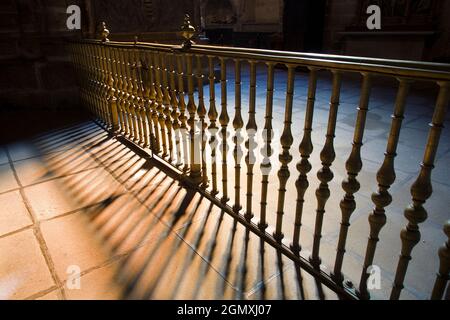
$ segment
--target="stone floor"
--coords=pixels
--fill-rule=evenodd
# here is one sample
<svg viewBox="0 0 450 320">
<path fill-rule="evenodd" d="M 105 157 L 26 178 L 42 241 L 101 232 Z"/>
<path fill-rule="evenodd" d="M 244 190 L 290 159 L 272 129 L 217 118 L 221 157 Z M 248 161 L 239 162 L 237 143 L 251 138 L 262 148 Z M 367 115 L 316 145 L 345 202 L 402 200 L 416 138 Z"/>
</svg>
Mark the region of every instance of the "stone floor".
<svg viewBox="0 0 450 320">
<path fill-rule="evenodd" d="M 94 122 L 86 121 L 0 146 L 0 299 L 116 299 L 120 298 L 189 299 L 337 299 L 336 294 L 318 283 L 313 278 L 203 197 L 184 188 L 158 161 L 149 159 L 110 136 Z M 375 262 L 382 270 L 382 288 L 371 292 L 375 299 L 388 298 L 400 249 L 399 233 L 406 223 L 402 210 L 410 203 L 409 189 L 418 172 L 433 106 L 433 91 L 417 89 L 411 92 L 402 131 L 396 165 L 397 179 L 391 189 L 394 201 L 387 209 L 388 222 L 381 234 Z M 376 84 L 373 91 L 362 153 L 364 167 L 359 177 L 362 187 L 356 196 L 357 208 L 352 218 L 343 271 L 348 278 L 358 283 L 368 235 L 367 217 L 372 207 L 370 195 L 376 188 L 375 175 L 383 159 L 395 91 L 392 86 Z M 437 251 L 445 239 L 441 226 L 449 218 L 450 164 L 450 117 L 447 119 L 432 179 L 434 192 L 426 206 L 430 217 L 421 226 L 422 242 L 415 248 L 401 299 L 425 299 L 429 296 L 438 266 Z M 346 176 L 344 164 L 350 150 L 359 92 L 358 83 L 349 78 L 343 86 L 335 143 L 337 158 L 332 168 L 336 176 L 330 186 L 332 195 L 327 205 L 321 250 L 324 265 L 333 266 L 340 219 L 339 202 L 343 195 L 340 183 Z M 322 146 L 328 117 L 327 109 L 330 93 L 330 77 L 324 73 L 319 80 L 314 126 L 311 185 L 306 196 L 306 208 L 302 230 L 303 255 L 307 256 L 312 244 L 316 202 L 314 194 L 317 184 L 315 173 L 320 168 L 319 153 Z M 297 73 L 293 121 L 294 139 L 284 222 L 287 245 L 292 234 L 296 193 L 294 184 L 297 174 L 298 146 L 303 124 L 307 74 Z M 279 137 L 283 122 L 285 71 L 277 70 L 274 110 L 274 127 Z M 258 69 L 257 114 L 259 129 L 263 126 L 265 75 Z M 274 226 L 278 183 L 275 166 L 270 182 L 269 223 Z M 255 171 L 254 220 L 258 222 L 260 171 Z M 243 73 L 243 111 L 245 122 L 248 102 L 248 73 Z M 229 185 L 233 186 L 234 164 L 229 157 Z M 276 161 L 280 145 L 275 140 L 272 160 Z M 233 81 L 230 77 L 228 85 L 229 102 L 233 94 Z M 79 284 L 74 276 L 78 269 L 81 273 Z M 230 103 L 229 112 L 232 121 L 234 112 Z M 241 185 L 245 186 L 244 168 Z"/>
</svg>

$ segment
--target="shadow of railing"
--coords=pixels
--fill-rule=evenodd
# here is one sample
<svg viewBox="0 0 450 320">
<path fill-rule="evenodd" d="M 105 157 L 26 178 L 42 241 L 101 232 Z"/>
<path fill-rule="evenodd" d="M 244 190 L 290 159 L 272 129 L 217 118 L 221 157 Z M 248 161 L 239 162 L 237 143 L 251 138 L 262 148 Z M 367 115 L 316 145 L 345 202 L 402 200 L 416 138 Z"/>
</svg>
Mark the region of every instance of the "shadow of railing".
<svg viewBox="0 0 450 320">
<path fill-rule="evenodd" d="M 237 220 L 208 200 L 195 189 L 184 183 L 181 175 L 123 139 L 110 137 L 102 128 L 90 123 L 83 126 L 74 126 L 73 130 L 68 128 L 35 138 L 35 143 L 46 156 L 48 168 L 56 176 L 65 176 L 62 188 L 82 206 L 83 211 L 117 264 L 116 281 L 122 289 L 121 299 L 285 299 L 326 298 L 319 281 L 315 281 L 315 288 L 305 288 L 303 283 L 304 271 L 280 252 L 253 233 Z M 80 170 L 72 166 L 76 162 Z M 331 294 L 330 298 L 338 298 Z"/>
</svg>

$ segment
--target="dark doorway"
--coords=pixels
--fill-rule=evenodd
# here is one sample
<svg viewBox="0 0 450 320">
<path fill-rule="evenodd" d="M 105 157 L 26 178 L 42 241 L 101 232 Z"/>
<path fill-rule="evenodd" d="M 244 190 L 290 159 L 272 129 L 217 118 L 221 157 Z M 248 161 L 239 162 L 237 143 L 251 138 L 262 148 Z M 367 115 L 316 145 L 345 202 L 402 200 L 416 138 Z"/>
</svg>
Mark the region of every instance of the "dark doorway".
<svg viewBox="0 0 450 320">
<path fill-rule="evenodd" d="M 326 0 L 284 0 L 283 24 L 284 38 L 284 49 L 292 51 L 318 52 L 322 51 L 324 26 L 326 7 Z"/>
</svg>

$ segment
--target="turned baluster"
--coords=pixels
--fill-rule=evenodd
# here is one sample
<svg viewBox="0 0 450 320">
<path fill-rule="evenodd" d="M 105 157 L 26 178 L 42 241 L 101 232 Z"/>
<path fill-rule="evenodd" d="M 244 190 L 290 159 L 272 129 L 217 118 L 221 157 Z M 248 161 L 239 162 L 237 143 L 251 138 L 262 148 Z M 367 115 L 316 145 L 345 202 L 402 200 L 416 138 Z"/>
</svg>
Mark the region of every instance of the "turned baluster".
<svg viewBox="0 0 450 320">
<path fill-rule="evenodd" d="M 104 111 L 104 121 L 110 129 L 112 127 L 110 110 L 108 100 L 108 96 L 110 77 L 108 70 L 108 66 L 106 52 L 106 46 L 98 46 L 100 62 L 100 69 L 102 76 L 102 103 Z"/>
<path fill-rule="evenodd" d="M 104 108 L 103 103 L 103 86 L 102 79 L 103 75 L 101 69 L 101 62 L 98 51 L 99 49 L 97 45 L 92 45 L 91 47 L 93 59 L 94 69 L 95 88 L 94 93 L 94 98 L 96 102 L 97 108 L 99 111 L 99 120 L 106 125 L 105 120 Z"/>
<path fill-rule="evenodd" d="M 245 144 L 247 151 L 247 155 L 245 159 L 246 164 L 247 168 L 247 180 L 246 203 L 246 208 L 245 217 L 247 221 L 251 221 L 254 215 L 252 209 L 253 185 L 253 170 L 256 160 L 254 151 L 257 145 L 255 139 L 257 131 L 257 126 L 255 117 L 256 111 L 256 61 L 251 60 L 253 61 L 249 61 L 250 65 L 250 77 L 249 100 L 249 115 L 248 122 L 246 126 L 246 130 L 248 138 Z"/>
<path fill-rule="evenodd" d="M 197 113 L 200 120 L 200 128 L 201 132 L 200 136 L 201 148 L 201 166 L 202 182 L 201 187 L 205 189 L 208 185 L 207 169 L 206 162 L 205 154 L 206 142 L 206 138 L 205 131 L 207 127 L 205 120 L 206 113 L 207 111 L 205 107 L 204 101 L 203 80 L 204 79 L 203 72 L 202 56 L 198 55 L 196 56 L 197 64 L 196 72 L 198 91 L 198 104 Z"/>
<path fill-rule="evenodd" d="M 133 92 L 134 90 L 132 74 L 132 62 L 130 58 L 130 53 L 129 49 L 125 49 L 124 54 L 126 63 L 127 77 L 127 93 L 126 97 L 127 101 L 126 107 L 130 130 L 128 138 L 131 140 L 137 139 L 136 132 L 137 132 L 134 114 L 134 99 Z"/>
<path fill-rule="evenodd" d="M 144 122 L 144 127 L 147 132 L 145 136 L 145 147 L 149 147 L 153 152 L 154 148 L 155 140 L 153 132 L 152 110 L 151 108 L 152 100 L 151 96 L 152 86 L 152 80 L 150 70 L 150 64 L 147 53 L 144 51 L 142 52 L 143 56 L 142 62 L 143 64 L 143 88 L 144 112 L 143 116 Z"/>
<path fill-rule="evenodd" d="M 135 49 L 130 49 L 131 66 L 132 74 L 133 86 L 132 97 L 132 110 L 134 125 L 134 141 L 139 144 L 141 142 L 140 127 L 140 108 L 139 87 L 138 80 L 139 64 L 136 57 L 135 53 Z"/>
<path fill-rule="evenodd" d="M 284 237 L 282 230 L 282 226 L 284 211 L 284 206 L 286 191 L 286 185 L 290 174 L 288 165 L 292 160 L 292 156 L 290 153 L 290 148 L 293 142 L 293 138 L 291 129 L 292 121 L 292 114 L 293 100 L 295 76 L 295 65 L 287 64 L 288 70 L 285 112 L 284 127 L 280 142 L 282 147 L 282 151 L 279 156 L 279 159 L 281 166 L 278 172 L 279 184 L 278 195 L 276 227 L 275 231 L 273 235 L 276 240 L 281 243 L 281 242 Z"/>
<path fill-rule="evenodd" d="M 104 82 L 103 76 L 102 63 L 99 52 L 100 50 L 98 45 L 92 45 L 92 51 L 94 60 L 95 80 L 96 88 L 94 92 L 94 98 L 98 107 L 100 119 L 107 126 L 106 119 L 106 114 L 104 104 L 105 93 L 103 89 L 103 80 Z"/>
<path fill-rule="evenodd" d="M 152 146 L 152 151 L 158 155 L 161 151 L 160 133 L 158 117 L 157 104 L 156 75 L 154 60 L 154 55 L 151 53 L 147 55 L 148 59 L 149 68 L 150 92 L 150 101 L 149 105 L 150 109 L 150 116 L 149 121 L 151 121 L 153 125 L 153 129 L 152 131 L 153 135 Z"/>
<path fill-rule="evenodd" d="M 221 81 L 220 79 L 221 87 L 221 112 L 219 118 L 219 122 L 221 126 L 221 140 L 222 162 L 222 192 L 223 194 L 221 200 L 222 203 L 225 203 L 229 201 L 227 187 L 227 164 L 228 142 L 228 133 L 227 126 L 229 122 L 229 118 L 227 110 L 227 77 L 226 62 L 225 58 L 221 57 L 220 56 Z"/>
<path fill-rule="evenodd" d="M 97 118 L 101 118 L 101 113 L 98 105 L 97 94 L 98 87 L 97 86 L 97 70 L 95 64 L 95 58 L 93 52 L 93 45 L 86 44 L 86 58 L 88 62 L 89 66 L 89 89 L 88 87 L 90 105 L 93 111 Z"/>
<path fill-rule="evenodd" d="M 170 164 L 174 160 L 173 148 L 172 125 L 171 113 L 172 111 L 171 109 L 170 92 L 168 84 L 168 68 L 167 61 L 165 53 L 160 53 L 160 64 L 162 75 L 163 102 L 164 107 L 163 112 L 165 116 L 165 122 L 168 144 L 168 149 L 169 153 L 168 155 Z"/>
<path fill-rule="evenodd" d="M 121 132 L 122 134 L 126 134 L 126 128 L 127 124 L 126 113 L 124 109 L 124 102 L 123 100 L 125 83 L 124 78 L 125 76 L 123 72 L 122 65 L 123 65 L 120 54 L 120 50 L 121 49 L 117 48 L 115 50 L 115 54 L 116 66 L 118 74 L 118 89 L 119 87 L 118 94 L 118 106 L 121 124 Z"/>
<path fill-rule="evenodd" d="M 274 68 L 275 64 L 270 62 L 266 64 L 268 68 L 267 74 L 266 97 L 265 122 L 263 136 L 264 145 L 261 151 L 263 158 L 262 162 L 260 166 L 262 174 L 262 186 L 260 206 L 260 220 L 258 225 L 261 230 L 265 230 L 268 226 L 266 221 L 267 205 L 267 195 L 269 178 L 272 168 L 270 158 L 272 155 L 273 151 L 271 147 L 271 143 L 273 136 L 272 124 L 274 84 Z"/>
<path fill-rule="evenodd" d="M 344 196 L 340 203 L 342 218 L 339 235 L 335 264 L 332 276 L 337 283 L 342 283 L 344 277 L 341 270 L 342 268 L 348 231 L 350 224 L 350 219 L 352 214 L 356 208 L 356 204 L 354 194 L 360 190 L 360 184 L 357 177 L 362 168 L 361 149 L 363 145 L 363 140 L 369 102 L 371 86 L 371 77 L 369 73 L 364 73 L 360 99 L 354 133 L 352 148 L 350 155 L 346 162 L 347 178 L 342 183 L 342 187 L 345 192 Z"/>
<path fill-rule="evenodd" d="M 193 62 L 193 54 L 185 54 L 187 65 L 186 71 L 188 82 L 188 101 L 187 108 L 189 115 L 188 123 L 189 125 L 190 147 L 190 177 L 194 183 L 198 184 L 202 181 L 201 172 L 201 165 L 199 145 L 199 140 L 197 132 L 197 126 L 196 113 L 197 109 L 195 104 L 194 95 L 194 85 Z"/>
<path fill-rule="evenodd" d="M 337 117 L 340 96 L 341 80 L 341 74 L 339 71 L 333 70 L 333 76 L 332 93 L 331 97 L 327 131 L 325 143 L 320 155 L 322 167 L 317 174 L 320 184 L 316 191 L 317 205 L 315 225 L 313 247 L 312 254 L 309 261 L 316 267 L 320 267 L 321 260 L 319 254 L 323 220 L 325 212 L 325 205 L 330 196 L 330 192 L 328 183 L 332 181 L 334 174 L 330 168 L 335 159 L 334 141 Z"/>
<path fill-rule="evenodd" d="M 112 52 L 113 48 L 105 47 L 106 54 L 107 70 L 110 80 L 108 86 L 108 93 L 109 91 L 108 99 L 110 118 L 111 123 L 113 132 L 118 133 L 119 131 L 119 115 L 117 103 L 117 99 L 118 91 L 117 93 L 118 78 L 113 67 L 115 63 Z"/>
<path fill-rule="evenodd" d="M 241 60 L 235 58 L 235 115 L 233 121 L 233 127 L 235 131 L 234 140 L 235 147 L 233 153 L 234 158 L 235 162 L 235 198 L 233 208 L 234 212 L 238 213 L 242 207 L 240 203 L 240 180 L 241 162 L 243 154 L 242 152 L 241 145 L 243 141 L 241 131 L 244 125 L 241 112 Z"/>
<path fill-rule="evenodd" d="M 180 135 L 180 126 L 179 115 L 180 117 L 178 98 L 178 94 L 176 86 L 176 58 L 174 54 L 169 55 L 170 67 L 170 92 L 172 108 L 172 112 L 171 114 L 173 121 L 172 126 L 174 134 L 175 139 L 176 161 L 175 165 L 178 167 L 182 164 L 181 154 Z"/>
<path fill-rule="evenodd" d="M 218 194 L 217 183 L 217 176 L 216 151 L 218 142 L 217 137 L 218 128 L 216 124 L 218 113 L 216 108 L 215 95 L 215 86 L 214 63 L 214 56 L 208 56 L 209 84 L 209 96 L 210 96 L 208 116 L 210 123 L 208 129 L 210 133 L 210 140 L 209 142 L 211 150 L 211 168 L 212 184 L 212 188 L 211 192 L 214 196 Z"/>
<path fill-rule="evenodd" d="M 368 299 L 369 295 L 367 288 L 367 281 L 369 277 L 368 269 L 373 263 L 379 234 L 386 222 L 385 208 L 392 202 L 392 197 L 388 191 L 390 187 L 395 181 L 396 177 L 394 165 L 400 133 L 406 105 L 406 100 L 410 85 L 410 81 L 405 79 L 399 79 L 399 87 L 396 99 L 388 141 L 384 160 L 382 165 L 377 173 L 378 191 L 372 194 L 372 200 L 375 206 L 372 212 L 369 216 L 370 232 L 359 287 L 359 296 L 363 299 Z"/>
<path fill-rule="evenodd" d="M 121 67 L 123 78 L 123 83 L 122 87 L 123 89 L 121 93 L 121 105 L 123 112 L 124 119 L 125 125 L 125 130 L 124 135 L 126 136 L 130 136 L 131 134 L 132 129 L 131 124 L 131 120 L 129 114 L 128 90 L 129 83 L 128 80 L 127 63 L 125 59 L 125 55 L 124 50 L 126 49 L 120 49 L 119 54 L 121 63 Z"/>
<path fill-rule="evenodd" d="M 303 206 L 305 201 L 304 196 L 309 186 L 307 175 L 311 170 L 312 168 L 311 164 L 309 160 L 310 156 L 313 151 L 313 146 L 311 137 L 314 111 L 317 82 L 317 69 L 310 68 L 308 92 L 307 104 L 305 114 L 304 132 L 302 140 L 299 146 L 299 152 L 301 156 L 301 160 L 297 163 L 296 167 L 299 172 L 299 176 L 295 184 L 297 192 L 296 209 L 294 228 L 293 241 L 291 245 L 291 250 L 298 256 L 301 250 L 300 239 L 300 234 L 303 211 Z"/>
<path fill-rule="evenodd" d="M 180 130 L 182 143 L 183 155 L 183 161 L 184 165 L 183 170 L 184 173 L 188 171 L 189 167 L 188 141 L 187 121 L 186 112 L 187 107 L 185 102 L 184 79 L 183 80 L 184 73 L 183 64 L 184 58 L 181 54 L 177 56 L 177 69 L 178 85 L 178 89 L 179 109 L 180 113 L 179 117 L 180 121 Z"/>
<path fill-rule="evenodd" d="M 408 222 L 406 227 L 401 233 L 402 247 L 394 281 L 394 285 L 390 297 L 393 300 L 397 300 L 400 296 L 409 263 L 412 258 L 411 255 L 413 249 L 420 240 L 421 236 L 418 225 L 427 219 L 427 211 L 423 206 L 427 200 L 432 195 L 431 174 L 434 167 L 434 163 L 441 133 L 449 100 L 450 82 L 439 82 L 440 88 L 426 147 L 420 173 L 417 179 L 411 188 L 412 204 L 406 209 L 404 214 Z"/>
<path fill-rule="evenodd" d="M 123 115 L 122 102 L 123 80 L 121 71 L 120 67 L 121 65 L 120 58 L 117 51 L 118 49 L 113 47 L 112 51 L 112 55 L 114 63 L 113 64 L 113 69 L 115 74 L 116 84 L 116 88 L 117 88 L 116 92 L 117 104 L 118 114 L 120 125 L 120 132 L 124 134 L 124 130 L 125 124 Z"/>
<path fill-rule="evenodd" d="M 440 265 L 439 269 L 432 293 L 431 300 L 439 300 L 443 299 L 445 289 L 450 278 L 450 220 L 446 222 L 444 228 L 444 232 L 447 237 L 447 241 L 439 250 Z"/>
<path fill-rule="evenodd" d="M 162 158 L 168 157 L 168 151 L 167 146 L 165 120 L 163 110 L 164 112 L 163 105 L 163 94 L 161 76 L 161 68 L 160 64 L 159 53 L 155 51 L 154 56 L 154 67 L 155 75 L 156 97 L 156 108 L 158 119 L 159 126 L 160 130 L 160 137 L 162 144 L 163 153 L 162 154 Z"/>
<path fill-rule="evenodd" d="M 147 113 L 146 106 L 147 108 L 146 97 L 146 90 L 143 77 L 145 77 L 144 68 L 145 68 L 143 59 L 142 59 L 140 50 L 136 49 L 137 55 L 137 60 L 138 70 L 137 68 L 138 76 L 138 87 L 139 107 L 140 113 L 139 111 L 140 134 L 140 145 L 145 148 L 149 146 L 149 138 L 147 120 Z"/>
</svg>

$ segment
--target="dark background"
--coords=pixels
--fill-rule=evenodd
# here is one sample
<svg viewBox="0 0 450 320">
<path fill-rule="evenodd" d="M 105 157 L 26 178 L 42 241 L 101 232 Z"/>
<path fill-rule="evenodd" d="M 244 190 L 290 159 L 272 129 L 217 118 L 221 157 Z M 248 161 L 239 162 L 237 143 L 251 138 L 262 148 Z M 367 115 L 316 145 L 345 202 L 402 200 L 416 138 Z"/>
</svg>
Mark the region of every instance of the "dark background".
<svg viewBox="0 0 450 320">
<path fill-rule="evenodd" d="M 132 40 L 136 34 L 140 40 L 180 44 L 182 40 L 177 32 L 182 24 L 184 13 L 190 13 L 193 23 L 200 32 L 200 42 L 214 44 L 283 50 L 329 53 L 439 62 L 450 62 L 450 1 L 438 0 L 277 0 L 49 0 L 1 0 L 0 8 L 0 110 L 26 108 L 52 109 L 78 107 L 79 103 L 76 82 L 64 44 L 67 39 L 96 36 L 96 30 L 100 21 L 106 21 L 113 40 Z M 368 15 L 364 12 L 371 2 L 382 6 L 382 31 L 368 31 L 365 25 Z M 82 11 L 82 31 L 69 31 L 66 27 L 66 7 L 72 4 L 78 4 Z"/>
</svg>

